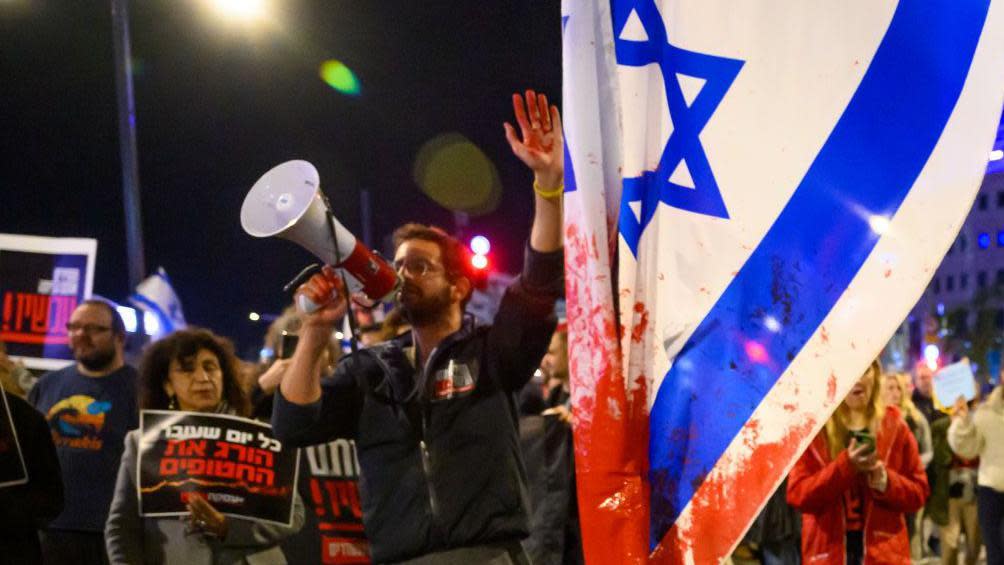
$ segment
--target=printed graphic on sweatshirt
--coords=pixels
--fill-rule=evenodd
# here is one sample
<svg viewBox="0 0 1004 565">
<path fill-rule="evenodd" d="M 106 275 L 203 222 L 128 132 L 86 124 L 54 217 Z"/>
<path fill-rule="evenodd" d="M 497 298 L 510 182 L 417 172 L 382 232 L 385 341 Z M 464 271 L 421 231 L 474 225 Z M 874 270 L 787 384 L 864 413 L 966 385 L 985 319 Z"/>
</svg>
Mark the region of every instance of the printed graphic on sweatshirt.
<svg viewBox="0 0 1004 565">
<path fill-rule="evenodd" d="M 456 362 L 451 359 L 445 368 L 435 372 L 433 376 L 433 382 L 432 401 L 443 401 L 459 396 L 465 396 L 474 390 L 475 384 L 470 368 L 465 364 Z"/>
<path fill-rule="evenodd" d="M 66 447 L 98 451 L 102 449 L 103 443 L 102 434 L 105 424 L 106 416 L 111 409 L 112 405 L 111 401 L 98 401 L 88 395 L 74 395 L 56 402 L 49 410 L 46 416 L 49 423 L 55 445 L 59 447 Z"/>
</svg>

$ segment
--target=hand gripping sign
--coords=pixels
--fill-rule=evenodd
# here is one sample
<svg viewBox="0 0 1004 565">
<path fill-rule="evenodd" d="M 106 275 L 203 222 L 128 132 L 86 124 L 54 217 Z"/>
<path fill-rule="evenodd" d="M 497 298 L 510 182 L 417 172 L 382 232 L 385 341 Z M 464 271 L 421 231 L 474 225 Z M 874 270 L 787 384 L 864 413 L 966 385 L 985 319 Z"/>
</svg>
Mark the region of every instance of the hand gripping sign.
<svg viewBox="0 0 1004 565">
<path fill-rule="evenodd" d="M 728 556 L 773 490 L 913 306 L 960 228 L 982 179 L 1004 101 L 1000 69 L 1004 63 L 1004 8 L 1000 1 L 902 0 L 831 2 L 740 3 L 723 1 L 596 0 L 564 3 L 563 18 L 566 149 L 566 277 L 580 505 L 587 560 L 601 562 L 710 563 Z"/>
</svg>

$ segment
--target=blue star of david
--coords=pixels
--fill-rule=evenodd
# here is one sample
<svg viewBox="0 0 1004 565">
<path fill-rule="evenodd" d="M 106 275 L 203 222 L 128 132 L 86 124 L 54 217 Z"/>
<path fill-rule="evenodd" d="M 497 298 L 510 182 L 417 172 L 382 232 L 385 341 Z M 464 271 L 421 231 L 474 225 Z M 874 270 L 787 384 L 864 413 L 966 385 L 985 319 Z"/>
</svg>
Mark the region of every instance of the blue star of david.
<svg viewBox="0 0 1004 565">
<path fill-rule="evenodd" d="M 636 256 L 639 238 L 654 216 L 659 201 L 686 211 L 725 219 L 729 216 L 699 135 L 724 97 L 743 65 L 743 61 L 684 50 L 670 44 L 664 22 L 654 0 L 614 0 L 612 4 L 617 64 L 626 66 L 641 67 L 655 63 L 660 67 L 673 128 L 656 169 L 643 172 L 640 177 L 624 178 L 619 221 L 621 233 Z M 706 80 L 701 90 L 689 105 L 685 99 L 678 74 Z M 632 13 L 636 14 L 648 39 L 642 41 L 619 38 Z M 685 186 L 669 180 L 683 162 L 693 180 L 693 186 Z M 631 204 L 641 207 L 638 216 L 632 209 Z"/>
</svg>

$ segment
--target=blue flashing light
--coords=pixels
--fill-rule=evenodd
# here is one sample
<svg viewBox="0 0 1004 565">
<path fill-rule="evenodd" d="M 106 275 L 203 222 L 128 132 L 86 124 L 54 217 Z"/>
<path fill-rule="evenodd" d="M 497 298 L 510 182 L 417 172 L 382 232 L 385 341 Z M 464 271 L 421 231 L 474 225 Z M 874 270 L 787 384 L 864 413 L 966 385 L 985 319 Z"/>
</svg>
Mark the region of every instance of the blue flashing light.
<svg viewBox="0 0 1004 565">
<path fill-rule="evenodd" d="M 997 246 L 1000 247 L 1004 247 L 1004 230 L 999 230 L 997 233 Z"/>
<path fill-rule="evenodd" d="M 990 245 L 991 240 L 989 234 L 985 232 L 981 232 L 978 237 L 978 245 L 980 249 L 987 249 Z"/>
</svg>

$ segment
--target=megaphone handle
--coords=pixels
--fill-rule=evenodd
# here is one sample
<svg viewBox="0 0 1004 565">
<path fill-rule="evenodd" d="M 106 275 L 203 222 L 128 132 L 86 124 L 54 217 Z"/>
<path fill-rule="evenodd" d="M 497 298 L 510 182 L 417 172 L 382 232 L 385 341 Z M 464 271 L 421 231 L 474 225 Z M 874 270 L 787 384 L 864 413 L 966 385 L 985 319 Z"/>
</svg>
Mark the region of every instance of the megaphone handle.
<svg viewBox="0 0 1004 565">
<path fill-rule="evenodd" d="M 303 294 L 297 294 L 296 298 L 299 309 L 305 313 L 310 314 L 315 312 L 321 307 L 305 295 Z"/>
<path fill-rule="evenodd" d="M 325 194 L 319 190 L 320 196 L 325 206 L 325 212 L 335 252 L 336 264 L 340 265 L 343 261 L 340 250 L 334 216 L 331 207 L 330 202 Z M 357 332 L 357 323 L 351 307 L 348 307 L 346 313 L 349 322 L 350 336 L 350 349 L 353 354 L 358 353 Z M 350 305 L 349 287 L 348 282 L 342 269 L 338 269 L 339 275 L 342 279 L 346 302 Z M 317 306 L 313 305 L 316 311 Z"/>
</svg>

